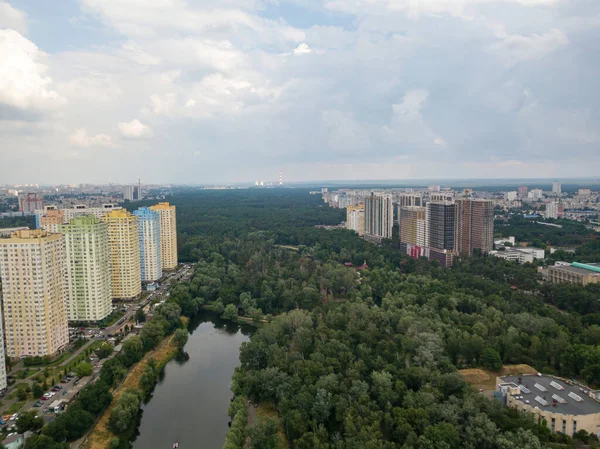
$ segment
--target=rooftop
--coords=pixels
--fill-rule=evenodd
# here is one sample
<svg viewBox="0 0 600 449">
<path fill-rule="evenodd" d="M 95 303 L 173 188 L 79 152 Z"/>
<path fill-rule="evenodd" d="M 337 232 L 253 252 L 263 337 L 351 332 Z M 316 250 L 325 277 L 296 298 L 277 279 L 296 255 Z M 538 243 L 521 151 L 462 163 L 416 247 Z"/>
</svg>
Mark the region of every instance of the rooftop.
<svg viewBox="0 0 600 449">
<path fill-rule="evenodd" d="M 525 375 L 520 376 L 508 376 L 500 378 L 504 383 L 512 383 L 521 387 L 521 393 L 517 396 L 512 396 L 523 404 L 527 404 L 545 411 L 549 411 L 562 414 L 575 415 L 583 415 L 600 413 L 600 403 L 588 396 L 590 390 L 577 384 L 569 383 L 562 379 L 549 376 Z M 552 405 L 556 399 L 556 407 Z M 521 383 L 518 382 L 521 377 Z"/>
<path fill-rule="evenodd" d="M 559 269 L 563 271 L 567 271 L 573 273 L 583 275 L 600 275 L 600 274 L 588 269 L 584 268 L 577 267 L 570 265 L 553 265 L 555 266 L 549 268 L 555 268 Z"/>
</svg>

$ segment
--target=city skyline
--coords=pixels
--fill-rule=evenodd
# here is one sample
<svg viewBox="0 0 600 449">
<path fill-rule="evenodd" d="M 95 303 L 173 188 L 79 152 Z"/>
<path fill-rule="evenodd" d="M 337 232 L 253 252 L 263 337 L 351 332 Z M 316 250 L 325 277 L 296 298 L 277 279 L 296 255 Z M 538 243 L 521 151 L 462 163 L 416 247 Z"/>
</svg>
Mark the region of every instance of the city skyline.
<svg viewBox="0 0 600 449">
<path fill-rule="evenodd" d="M 9 183 L 134 183 L 139 178 L 161 183 L 203 184 L 251 182 L 258 179 L 277 182 L 282 171 L 284 183 L 332 178 L 343 180 L 422 178 L 526 177 L 540 173 L 550 177 L 595 176 L 594 168 L 600 163 L 597 73 L 598 28 L 593 19 L 600 11 L 598 2 L 569 2 L 565 0 L 480 0 L 404 2 L 270 2 L 235 0 L 225 2 L 104 0 L 70 0 L 57 6 L 33 0 L 0 1 L 0 51 L 8 57 L 0 61 L 0 127 L 4 144 L 0 154 L 0 178 Z"/>
</svg>

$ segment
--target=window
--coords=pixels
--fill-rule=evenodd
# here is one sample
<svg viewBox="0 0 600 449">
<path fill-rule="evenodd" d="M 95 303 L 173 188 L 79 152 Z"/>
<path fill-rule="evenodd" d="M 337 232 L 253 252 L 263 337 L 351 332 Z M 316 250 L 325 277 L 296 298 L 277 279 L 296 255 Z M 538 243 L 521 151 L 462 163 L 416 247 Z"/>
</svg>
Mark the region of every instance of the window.
<svg viewBox="0 0 600 449">
<path fill-rule="evenodd" d="M 551 418 L 551 432 L 554 433 L 555 433 L 555 418 Z"/>
<path fill-rule="evenodd" d="M 562 422 L 562 433 L 565 434 L 566 434 L 566 420 L 563 419 Z"/>
<path fill-rule="evenodd" d="M 576 434 L 577 430 L 577 421 L 573 421 L 573 435 Z"/>
</svg>

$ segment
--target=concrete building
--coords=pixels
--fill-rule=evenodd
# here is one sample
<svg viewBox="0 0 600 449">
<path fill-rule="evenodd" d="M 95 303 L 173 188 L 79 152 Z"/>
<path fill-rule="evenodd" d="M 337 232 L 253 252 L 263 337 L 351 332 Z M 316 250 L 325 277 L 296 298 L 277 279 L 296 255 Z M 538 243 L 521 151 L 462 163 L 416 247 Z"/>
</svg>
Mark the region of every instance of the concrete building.
<svg viewBox="0 0 600 449">
<path fill-rule="evenodd" d="M 428 202 L 426 208 L 426 246 L 442 250 L 454 250 L 455 221 L 455 206 L 454 202 Z"/>
<path fill-rule="evenodd" d="M 591 434 L 600 435 L 600 403 L 597 399 L 596 392 L 583 385 L 557 377 L 538 374 L 539 375 L 521 375 L 496 378 L 496 397 L 507 406 L 535 415 L 535 421 L 545 423 L 552 433 L 560 432 L 571 437 L 580 430 L 584 430 Z"/>
<path fill-rule="evenodd" d="M 424 206 L 424 202 L 422 196 L 418 194 L 404 193 L 394 194 L 393 201 L 398 205 L 398 209 L 401 207 L 419 207 Z"/>
<path fill-rule="evenodd" d="M 518 192 L 516 191 L 508 191 L 510 192 L 506 192 L 505 197 L 506 200 L 509 201 L 516 201 L 518 197 Z"/>
<path fill-rule="evenodd" d="M 462 256 L 467 256 L 472 254 L 474 250 L 479 250 L 484 253 L 487 253 L 493 249 L 494 211 L 493 201 L 489 200 L 473 199 L 456 199 L 456 206 L 455 233 L 454 243 L 456 252 Z"/>
<path fill-rule="evenodd" d="M 12 234 L 18 231 L 29 230 L 29 228 L 25 226 L 21 227 L 3 228 L 0 228 L 0 238 L 7 238 L 11 237 Z M 0 263 L 1 265 L 1 260 Z"/>
<path fill-rule="evenodd" d="M 518 193 L 519 197 L 524 198 L 526 198 L 528 194 L 528 187 L 526 186 L 520 186 L 518 189 Z"/>
<path fill-rule="evenodd" d="M 172 270 L 176 268 L 178 263 L 177 237 L 176 214 L 176 207 L 170 205 L 167 201 L 150 207 L 151 210 L 159 213 L 160 217 L 160 229 L 161 251 L 161 262 L 163 270 Z"/>
<path fill-rule="evenodd" d="M 391 195 L 380 193 L 372 193 L 365 198 L 365 235 L 376 240 L 387 239 L 392 238 L 393 220 L 393 207 Z"/>
<path fill-rule="evenodd" d="M 401 242 L 422 247 L 426 247 L 425 238 L 425 225 L 426 207 L 416 207 L 406 206 L 399 208 L 399 217 L 400 239 Z"/>
<path fill-rule="evenodd" d="M 553 182 L 552 187 L 552 193 L 555 194 L 561 194 L 562 190 L 562 187 L 560 182 Z"/>
<path fill-rule="evenodd" d="M 123 199 L 127 201 L 139 201 L 143 199 L 142 196 L 141 186 L 138 184 L 139 185 L 134 185 L 124 186 L 123 191 Z"/>
<path fill-rule="evenodd" d="M 348 206 L 346 209 L 346 228 L 354 231 L 360 235 L 358 236 L 364 236 L 365 222 L 364 205 L 362 204 L 357 206 Z"/>
<path fill-rule="evenodd" d="M 554 219 L 563 218 L 564 214 L 564 204 L 560 202 L 556 201 L 553 201 L 546 204 L 546 212 L 545 214 L 546 218 L 550 218 Z"/>
<path fill-rule="evenodd" d="M 534 189 L 528 192 L 527 197 L 527 198 L 531 199 L 535 201 L 539 200 L 543 198 L 543 190 L 538 188 Z"/>
<path fill-rule="evenodd" d="M 159 213 L 154 211 L 149 208 L 140 208 L 132 213 L 138 217 L 138 235 L 140 250 L 140 266 L 141 280 L 144 282 L 152 282 L 160 279 L 162 275 L 161 252 L 161 244 L 160 217 Z"/>
<path fill-rule="evenodd" d="M 108 225 L 92 215 L 76 217 L 67 224 L 59 226 L 59 232 L 63 234 L 65 243 L 66 263 L 66 298 L 69 321 L 100 321 L 107 317 L 112 311 L 112 294 L 111 279 L 110 256 L 108 236 Z"/>
<path fill-rule="evenodd" d="M 53 355 L 68 345 L 68 332 L 65 293 L 65 254 L 63 236 L 59 234 L 51 234 L 42 230 L 24 230 L 13 233 L 11 237 L 0 239 L 0 276 L 2 280 L 3 308 L 5 332 L 6 356 L 13 358 Z"/>
<path fill-rule="evenodd" d="M 566 283 L 564 282 L 586 285 L 593 283 L 600 283 L 600 264 L 587 264 L 575 262 L 571 264 L 558 262 L 553 266 L 548 267 L 545 271 L 546 281 L 553 283 Z"/>
<path fill-rule="evenodd" d="M 37 219 L 36 227 L 47 231 L 53 233 L 58 233 L 58 229 L 60 225 L 65 224 L 65 215 L 63 210 L 57 209 L 48 209 L 45 214 L 41 215 L 36 215 L 36 221 Z"/>
<path fill-rule="evenodd" d="M 454 196 L 454 192 L 450 191 L 448 192 L 430 193 L 429 196 L 429 201 L 432 202 L 453 202 L 455 198 Z"/>
<path fill-rule="evenodd" d="M 71 208 L 60 209 L 56 206 L 51 205 L 35 211 L 36 217 L 36 227 L 50 232 L 54 232 L 51 228 L 57 218 L 53 218 L 50 222 L 47 221 L 49 215 L 52 217 L 58 217 L 62 213 L 62 224 L 67 224 L 73 219 L 79 216 L 90 215 L 101 218 L 108 213 L 114 210 L 121 210 L 122 207 L 112 204 L 104 204 L 99 207 L 88 207 L 85 205 L 77 205 Z M 48 225 L 48 230 L 43 226 L 46 224 Z"/>
<path fill-rule="evenodd" d="M 490 251 L 490 254 L 496 257 L 501 258 L 508 260 L 517 262 L 521 264 L 526 263 L 531 263 L 536 258 L 535 253 L 531 252 L 524 251 L 524 249 L 518 248 L 507 248 L 506 250 L 500 251 Z"/>
<path fill-rule="evenodd" d="M 43 195 L 34 193 L 28 193 L 20 195 L 19 196 L 18 200 L 19 204 L 19 212 L 34 213 L 36 210 L 44 208 L 44 200 Z"/>
<path fill-rule="evenodd" d="M 108 240 L 110 255 L 110 261 L 112 284 L 112 298 L 124 300 L 132 299 L 138 296 L 141 292 L 140 243 L 138 233 L 138 217 L 129 213 L 125 210 L 114 210 L 100 219 L 108 225 Z"/>
</svg>

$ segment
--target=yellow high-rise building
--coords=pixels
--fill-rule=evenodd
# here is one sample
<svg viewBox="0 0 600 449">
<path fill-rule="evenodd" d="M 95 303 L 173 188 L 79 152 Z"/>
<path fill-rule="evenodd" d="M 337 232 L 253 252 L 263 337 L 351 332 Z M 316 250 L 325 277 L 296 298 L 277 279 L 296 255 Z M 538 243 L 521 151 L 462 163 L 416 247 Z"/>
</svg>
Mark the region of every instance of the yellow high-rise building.
<svg viewBox="0 0 600 449">
<path fill-rule="evenodd" d="M 160 217 L 161 260 L 162 264 L 162 269 L 166 270 L 175 269 L 178 263 L 177 246 L 176 212 L 176 207 L 170 205 L 167 201 L 150 207 L 151 210 L 159 213 Z"/>
<path fill-rule="evenodd" d="M 3 304 L 6 346 L 6 355 L 12 358 L 53 355 L 68 345 L 69 341 L 65 295 L 65 253 L 63 236 L 59 234 L 51 234 L 42 230 L 21 230 L 12 234 L 10 238 L 0 238 L 0 273 L 3 289 Z"/>
<path fill-rule="evenodd" d="M 123 209 L 121 210 L 115 210 L 105 215 L 100 220 L 108 224 L 108 239 L 111 263 L 112 287 L 112 297 L 116 299 L 133 299 L 141 293 L 140 252 L 140 246 L 138 232 L 138 217 Z"/>
</svg>

